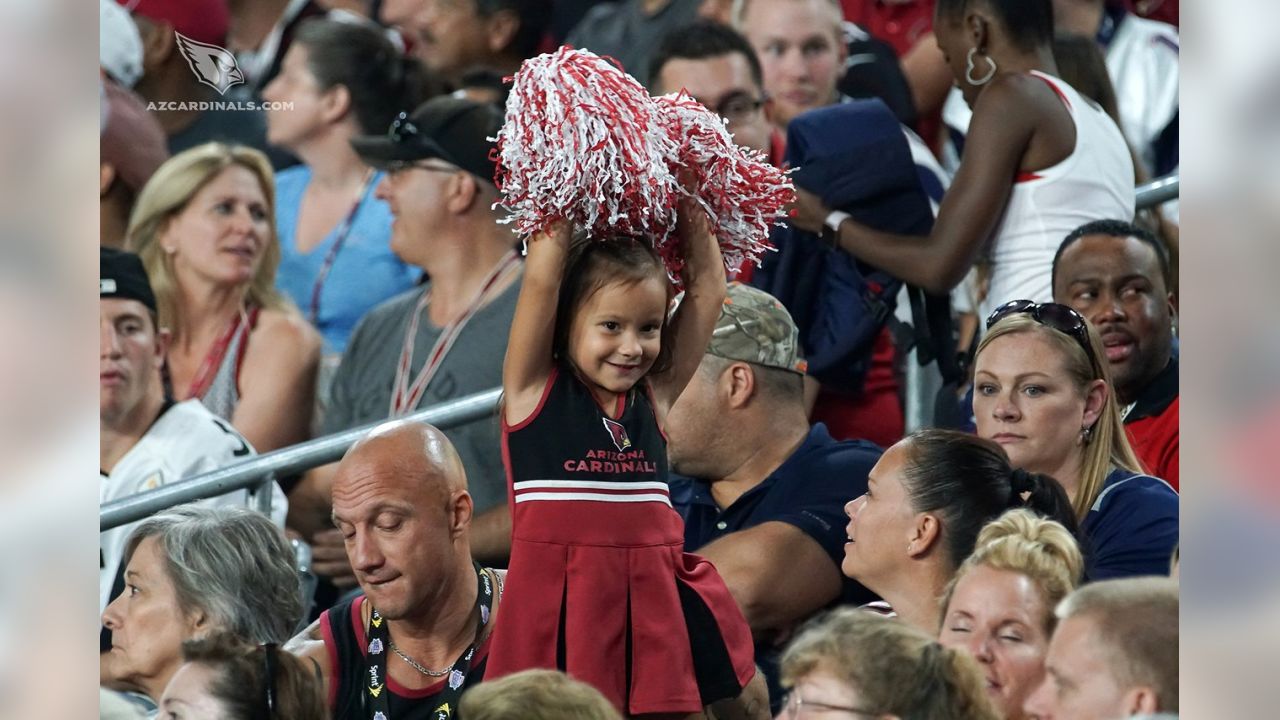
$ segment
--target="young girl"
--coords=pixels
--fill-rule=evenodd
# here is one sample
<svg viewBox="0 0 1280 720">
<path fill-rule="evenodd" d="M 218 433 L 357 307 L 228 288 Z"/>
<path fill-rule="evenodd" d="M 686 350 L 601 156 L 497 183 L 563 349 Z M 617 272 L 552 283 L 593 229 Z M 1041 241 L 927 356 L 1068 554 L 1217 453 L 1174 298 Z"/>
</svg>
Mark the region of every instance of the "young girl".
<svg viewBox="0 0 1280 720">
<path fill-rule="evenodd" d="M 667 412 L 698 367 L 725 298 L 726 282 L 719 248 L 704 210 L 687 199 L 680 204 L 676 233 L 683 247 L 685 296 L 672 319 L 666 318 L 671 293 L 662 262 L 646 242 L 630 239 L 570 239 L 570 228 L 562 221 L 529 241 L 525 277 L 515 312 L 504 369 L 503 452 L 511 483 L 513 540 L 503 619 L 496 629 L 487 672 L 489 679 L 530 667 L 559 668 L 597 688 L 626 714 L 694 713 L 717 701 L 738 697 L 754 673 L 751 637 L 744 619 L 714 568 L 702 559 L 682 552 L 683 526 L 669 499 L 663 422 Z"/>
</svg>

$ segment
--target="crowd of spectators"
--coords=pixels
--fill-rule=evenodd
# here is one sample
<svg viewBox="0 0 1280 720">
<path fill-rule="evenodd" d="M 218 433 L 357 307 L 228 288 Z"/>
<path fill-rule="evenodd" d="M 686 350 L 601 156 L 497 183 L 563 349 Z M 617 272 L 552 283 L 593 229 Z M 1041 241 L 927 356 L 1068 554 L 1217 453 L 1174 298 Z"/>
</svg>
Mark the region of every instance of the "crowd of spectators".
<svg viewBox="0 0 1280 720">
<path fill-rule="evenodd" d="M 511 674 L 499 610 L 506 581 L 540 574 L 512 559 L 512 491 L 510 407 L 540 412 L 551 391 L 508 395 L 492 414 L 441 429 L 400 420 L 412 412 L 501 386 L 517 298 L 543 288 L 505 220 L 494 141 L 502 126 L 507 83 L 524 60 L 565 43 L 611 58 L 655 94 L 685 93 L 718 115 L 742 149 L 780 168 L 795 164 L 796 199 L 763 264 L 732 272 L 714 331 L 682 393 L 657 396 L 661 457 L 662 498 L 684 522 L 671 547 L 709 560 L 745 621 L 759 674 L 730 705 L 706 695 L 707 679 L 735 674 L 730 644 L 694 654 L 708 716 L 1022 718 L 1177 716 L 1178 587 L 1179 383 L 1177 202 L 1139 208 L 1134 186 L 1178 171 L 1178 4 L 1100 0 L 101 0 L 100 502 L 104 505 L 322 436 L 379 423 L 339 461 L 168 510 L 100 533 L 102 717 L 317 718 L 623 718 L 628 707 L 600 678 L 650 666 L 628 630 L 626 667 L 584 671 L 547 630 L 556 667 Z M 920 421 L 907 411 L 909 364 L 921 359 L 946 380 Z M 864 339 L 832 356 L 831 346 L 870 316 Z M 581 619 L 568 562 L 566 624 Z M 513 592 L 506 626 L 530 630 Z M 880 292 L 875 272 L 904 284 L 901 294 Z M 702 629 L 729 620 L 703 604 Z"/>
</svg>

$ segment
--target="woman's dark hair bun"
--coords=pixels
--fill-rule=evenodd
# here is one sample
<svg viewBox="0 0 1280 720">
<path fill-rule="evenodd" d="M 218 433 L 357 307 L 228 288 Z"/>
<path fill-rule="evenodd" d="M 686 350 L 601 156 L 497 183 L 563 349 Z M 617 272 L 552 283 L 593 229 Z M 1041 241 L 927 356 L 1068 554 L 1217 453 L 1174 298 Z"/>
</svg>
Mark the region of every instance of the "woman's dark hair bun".
<svg viewBox="0 0 1280 720">
<path fill-rule="evenodd" d="M 1034 484 L 1031 475 L 1025 470 L 1021 468 L 1014 468 L 1010 475 L 1010 486 L 1013 493 L 1018 494 L 1030 492 L 1034 489 Z"/>
</svg>

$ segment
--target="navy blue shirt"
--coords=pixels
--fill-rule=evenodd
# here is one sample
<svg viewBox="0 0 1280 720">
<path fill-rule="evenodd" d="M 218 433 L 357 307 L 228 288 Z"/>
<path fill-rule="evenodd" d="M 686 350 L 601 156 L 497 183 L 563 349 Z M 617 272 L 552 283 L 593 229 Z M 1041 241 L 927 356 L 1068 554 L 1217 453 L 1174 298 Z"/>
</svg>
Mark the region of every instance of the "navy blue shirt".
<svg viewBox="0 0 1280 720">
<path fill-rule="evenodd" d="M 671 473 L 670 488 L 672 503 L 685 521 L 685 551 L 692 552 L 723 536 L 771 521 L 783 522 L 798 528 L 821 546 L 838 570 L 843 560 L 848 520 L 843 508 L 846 503 L 866 492 L 868 475 L 883 451 L 868 441 L 835 441 L 824 424 L 814 424 L 800 447 L 769 476 L 722 511 L 715 503 L 708 483 Z M 756 644 L 756 658 L 766 675 L 775 711 L 782 694 L 776 683 L 779 648 Z M 844 577 L 842 594 L 835 604 L 863 604 L 878 598 L 856 581 Z"/>
<path fill-rule="evenodd" d="M 1178 541 L 1178 495 L 1166 482 L 1152 476 L 1116 469 L 1109 474 L 1100 493 L 1083 521 L 1081 530 L 1084 538 L 1085 578 L 1090 581 L 1145 575 L 1168 575 L 1173 551 Z"/>
</svg>

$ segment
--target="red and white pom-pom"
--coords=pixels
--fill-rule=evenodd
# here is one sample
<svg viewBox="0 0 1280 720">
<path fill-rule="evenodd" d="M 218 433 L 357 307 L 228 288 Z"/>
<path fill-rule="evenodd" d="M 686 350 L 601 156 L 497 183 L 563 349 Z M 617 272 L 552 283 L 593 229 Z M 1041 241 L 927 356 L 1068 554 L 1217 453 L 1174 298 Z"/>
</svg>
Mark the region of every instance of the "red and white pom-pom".
<svg viewBox="0 0 1280 720">
<path fill-rule="evenodd" d="M 747 261 L 758 265 L 763 252 L 773 249 L 768 241 L 769 227 L 786 216 L 785 206 L 794 199 L 794 187 L 784 172 L 772 166 L 762 153 L 738 146 L 727 131 L 724 120 L 682 92 L 654 99 L 668 133 L 678 144 L 678 163 L 692 170 L 696 176 L 695 195 L 709 212 L 727 270 L 736 271 Z"/>
<path fill-rule="evenodd" d="M 786 174 L 770 165 L 761 153 L 737 147 L 721 118 L 684 94 L 654 98 L 635 80 L 609 61 L 587 51 L 561 47 L 558 51 L 526 60 L 517 74 L 508 100 L 505 121 L 497 139 L 499 160 L 497 182 L 518 234 L 534 234 L 558 219 L 565 218 L 594 236 L 628 235 L 650 237 L 674 279 L 684 261 L 673 233 L 678 199 L 687 193 L 676 177 L 683 167 L 693 172 L 692 195 L 708 211 L 728 270 L 737 270 L 747 261 L 757 263 L 768 245 L 769 226 L 786 216 L 784 207 L 795 195 Z"/>
<path fill-rule="evenodd" d="M 497 182 L 518 234 L 536 233 L 558 218 L 565 218 L 596 236 L 619 234 L 664 238 L 674 225 L 677 182 L 667 161 L 674 153 L 675 144 L 659 120 L 651 97 L 639 83 L 609 61 L 584 50 L 561 47 L 558 51 L 526 60 L 517 74 L 507 103 L 505 123 L 496 140 L 500 162 Z"/>
</svg>

